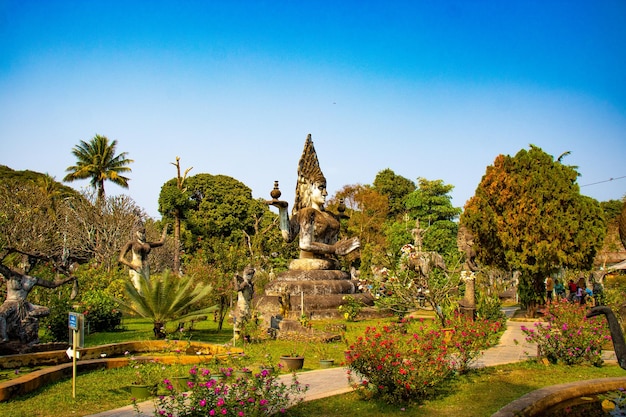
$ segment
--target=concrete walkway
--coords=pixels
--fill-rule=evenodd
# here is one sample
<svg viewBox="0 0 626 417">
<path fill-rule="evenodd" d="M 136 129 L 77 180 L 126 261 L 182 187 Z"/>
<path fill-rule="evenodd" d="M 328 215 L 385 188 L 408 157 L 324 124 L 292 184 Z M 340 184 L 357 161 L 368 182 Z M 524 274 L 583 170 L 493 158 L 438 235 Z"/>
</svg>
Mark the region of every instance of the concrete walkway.
<svg viewBox="0 0 626 417">
<path fill-rule="evenodd" d="M 536 346 L 527 343 L 521 330 L 522 326 L 532 327 L 534 323 L 508 320 L 506 329 L 502 336 L 498 345 L 486 351 L 473 365 L 478 368 L 482 367 L 499 365 L 521 361 L 536 356 Z M 345 368 L 332 368 L 298 373 L 299 382 L 310 386 L 305 398 L 305 402 L 351 391 L 347 378 Z M 132 405 L 108 411 L 93 415 L 90 417 L 132 417 L 137 415 Z M 154 414 L 154 406 L 152 401 L 147 401 L 139 404 L 139 409 L 142 414 L 149 416 Z M 288 384 L 291 379 L 291 375 L 284 375 L 280 377 Z M 508 317 L 512 317 L 512 311 L 506 311 Z"/>
</svg>

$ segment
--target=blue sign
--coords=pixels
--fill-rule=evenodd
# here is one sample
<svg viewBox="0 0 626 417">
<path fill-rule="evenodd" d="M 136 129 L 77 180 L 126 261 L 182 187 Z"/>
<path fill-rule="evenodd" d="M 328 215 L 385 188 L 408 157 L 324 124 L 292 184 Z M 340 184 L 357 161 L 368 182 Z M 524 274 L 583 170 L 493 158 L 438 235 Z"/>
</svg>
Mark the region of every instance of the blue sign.
<svg viewBox="0 0 626 417">
<path fill-rule="evenodd" d="M 79 328 L 79 324 L 78 315 L 79 314 L 70 312 L 69 315 L 69 322 L 68 327 L 73 330 L 78 330 Z"/>
</svg>

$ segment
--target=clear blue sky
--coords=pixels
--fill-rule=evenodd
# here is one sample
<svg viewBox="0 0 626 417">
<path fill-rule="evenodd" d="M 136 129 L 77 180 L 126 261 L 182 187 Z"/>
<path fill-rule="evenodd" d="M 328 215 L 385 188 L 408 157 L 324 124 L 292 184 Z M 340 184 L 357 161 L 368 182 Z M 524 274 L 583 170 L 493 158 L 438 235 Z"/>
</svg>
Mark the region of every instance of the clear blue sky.
<svg viewBox="0 0 626 417">
<path fill-rule="evenodd" d="M 82 140 L 89 140 L 97 133 L 118 141 L 118 148 L 134 160 L 129 191 L 108 183 L 107 195 L 126 193 L 156 218 L 161 184 L 177 175 L 171 163 L 180 155 L 183 169 L 193 166 L 190 175 L 205 173 L 230 175 L 251 187 L 254 197 L 268 197 L 274 180 L 280 180 L 283 197 L 292 204 L 297 165 L 307 133 L 311 133 L 331 194 L 346 184 L 371 184 L 379 171 L 389 168 L 414 182 L 419 176 L 453 185 L 453 205 L 463 207 L 498 154 L 514 154 L 533 143 L 555 157 L 566 151 L 572 152 L 563 162 L 579 167 L 581 191 L 599 200 L 620 199 L 626 194 L 626 73 L 626 1 L 604 1 L 417 1 L 108 1 L 0 0 L 0 165 L 45 172 L 61 180 L 67 167 L 76 163 L 70 150 Z M 77 188 L 88 187 L 88 180 L 70 184 Z"/>
</svg>

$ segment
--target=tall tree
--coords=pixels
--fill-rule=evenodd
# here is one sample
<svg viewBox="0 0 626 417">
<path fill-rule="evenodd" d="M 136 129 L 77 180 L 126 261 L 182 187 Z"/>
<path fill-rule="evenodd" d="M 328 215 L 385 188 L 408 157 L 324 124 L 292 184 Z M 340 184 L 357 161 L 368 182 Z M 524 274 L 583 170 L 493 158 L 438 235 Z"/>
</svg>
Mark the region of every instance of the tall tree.
<svg viewBox="0 0 626 417">
<path fill-rule="evenodd" d="M 458 225 L 455 221 L 461 213 L 461 208 L 452 206 L 450 193 L 455 186 L 444 184 L 443 180 L 435 180 L 431 181 L 424 178 L 418 178 L 418 188 L 405 197 L 405 206 L 410 219 L 419 220 L 419 227 L 423 230 L 422 242 L 424 251 L 435 251 L 443 255 L 458 251 L 456 243 L 457 239 Z"/>
<path fill-rule="evenodd" d="M 176 167 L 177 171 L 176 183 L 177 187 L 176 189 L 169 188 L 169 193 L 163 193 L 159 198 L 164 200 L 159 203 L 174 216 L 174 238 L 175 242 L 174 261 L 174 271 L 177 275 L 180 271 L 180 241 L 181 219 L 186 207 L 189 203 L 189 198 L 186 194 L 186 189 L 184 185 L 188 173 L 191 171 L 192 167 L 187 168 L 181 177 L 180 161 L 180 157 L 176 156 L 176 162 L 171 164 Z"/>
<path fill-rule="evenodd" d="M 536 304 L 544 294 L 544 280 L 547 275 L 561 268 L 588 269 L 607 231 L 602 210 L 597 201 L 582 195 L 576 182 L 578 174 L 575 167 L 564 165 L 534 145 L 530 145 L 530 150 L 520 150 L 514 157 L 501 155 L 496 158 L 493 165 L 488 167 L 474 195 L 467 203 L 460 221 L 474 234 L 478 260 L 485 265 L 496 266 L 506 270 L 517 270 L 522 273 L 518 290 L 520 300 L 532 315 Z"/>
<path fill-rule="evenodd" d="M 386 257 L 386 241 L 383 230 L 389 211 L 388 197 L 378 192 L 370 185 L 345 185 L 328 203 L 329 211 L 338 212 L 339 200 L 343 201 L 347 209 L 346 214 L 348 218 L 345 224 L 344 237 L 358 236 L 361 242 L 360 254 L 361 262 L 361 271 L 368 275 L 371 264 L 379 262 Z M 352 257 L 347 257 L 347 261 L 352 261 Z"/>
<path fill-rule="evenodd" d="M 416 189 L 416 186 L 414 182 L 397 174 L 392 170 L 388 168 L 381 171 L 376 175 L 373 186 L 376 191 L 388 198 L 389 210 L 388 216 L 391 218 L 396 218 L 404 214 L 405 210 L 404 201 L 405 197 Z"/>
<path fill-rule="evenodd" d="M 77 146 L 73 148 L 72 153 L 77 159 L 77 164 L 66 169 L 67 174 L 62 181 L 71 182 L 82 179 L 90 179 L 90 183 L 93 188 L 97 190 L 98 201 L 104 200 L 105 195 L 104 182 L 108 180 L 124 188 L 128 188 L 129 178 L 119 174 L 133 171 L 127 166 L 135 161 L 126 158 L 127 153 L 123 152 L 117 155 L 115 154 L 117 142 L 116 139 L 109 143 L 109 138 L 96 134 L 89 142 L 81 141 Z"/>
</svg>

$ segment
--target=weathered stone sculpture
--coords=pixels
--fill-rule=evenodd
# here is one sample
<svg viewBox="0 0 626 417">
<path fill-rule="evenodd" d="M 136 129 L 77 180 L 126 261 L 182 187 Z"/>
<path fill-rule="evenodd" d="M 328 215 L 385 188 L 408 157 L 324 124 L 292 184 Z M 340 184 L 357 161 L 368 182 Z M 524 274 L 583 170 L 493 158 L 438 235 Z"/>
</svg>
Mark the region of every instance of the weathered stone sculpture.
<svg viewBox="0 0 626 417">
<path fill-rule="evenodd" d="M 238 294 L 235 310 L 233 315 L 234 321 L 234 328 L 235 338 L 239 339 L 246 322 L 250 321 L 251 315 L 250 310 L 250 306 L 254 293 L 254 287 L 253 278 L 256 270 L 250 265 L 247 265 L 243 272 L 243 276 L 236 274 L 234 278 L 234 284 Z"/>
<path fill-rule="evenodd" d="M 141 226 L 135 231 L 135 238 L 126 243 L 121 252 L 119 258 L 119 262 L 129 267 L 129 274 L 134 287 L 139 291 L 141 291 L 140 279 L 149 279 L 150 273 L 148 260 L 148 256 L 152 248 L 159 247 L 164 244 L 168 226 L 167 224 L 164 228 L 160 241 L 154 242 L 148 242 L 146 239 L 145 227 Z M 131 251 L 131 261 L 127 260 L 127 253 Z"/>
<path fill-rule="evenodd" d="M 6 281 L 7 294 L 6 299 L 0 307 L 0 337 L 2 343 L 15 340 L 24 345 L 38 344 L 39 319 L 50 314 L 49 308 L 28 302 L 27 297 L 34 286 L 40 286 L 48 288 L 56 288 L 68 282 L 75 281 L 75 277 L 71 276 L 61 280 L 50 281 L 20 273 L 0 263 L 0 272 Z"/>
<path fill-rule="evenodd" d="M 474 247 L 474 237 L 467 227 L 462 225 L 458 229 L 457 242 L 458 250 L 464 254 L 465 260 L 461 272 L 461 277 L 465 284 L 465 292 L 463 300 L 460 303 L 460 309 L 463 314 L 472 319 L 475 317 L 476 312 L 475 289 L 475 272 L 479 269 L 475 261 L 476 255 L 476 251 Z"/>
<path fill-rule="evenodd" d="M 285 241 L 290 242 L 298 237 L 300 257 L 291 261 L 288 271 L 278 274 L 277 278 L 266 286 L 265 293 L 259 308 L 265 313 L 273 314 L 278 309 L 280 297 L 284 305 L 285 300 L 290 300 L 291 306 L 282 306 L 283 311 L 297 311 L 315 315 L 319 317 L 338 315 L 337 307 L 342 304 L 342 297 L 347 294 L 356 294 L 357 286 L 348 272 L 341 270 L 337 257 L 346 255 L 360 248 L 360 240 L 356 238 L 339 240 L 340 216 L 326 211 L 324 207 L 327 194 L 325 178 L 320 168 L 316 152 L 310 135 L 308 135 L 298 166 L 298 180 L 296 190 L 295 203 L 290 217 L 288 213 L 288 203 L 278 200 L 280 194 L 277 183 L 271 194 L 273 199 L 267 203 L 278 208 L 280 219 L 280 230 Z M 367 304 L 372 304 L 367 294 L 359 294 Z M 292 304 L 299 301 L 301 305 Z"/>
</svg>

